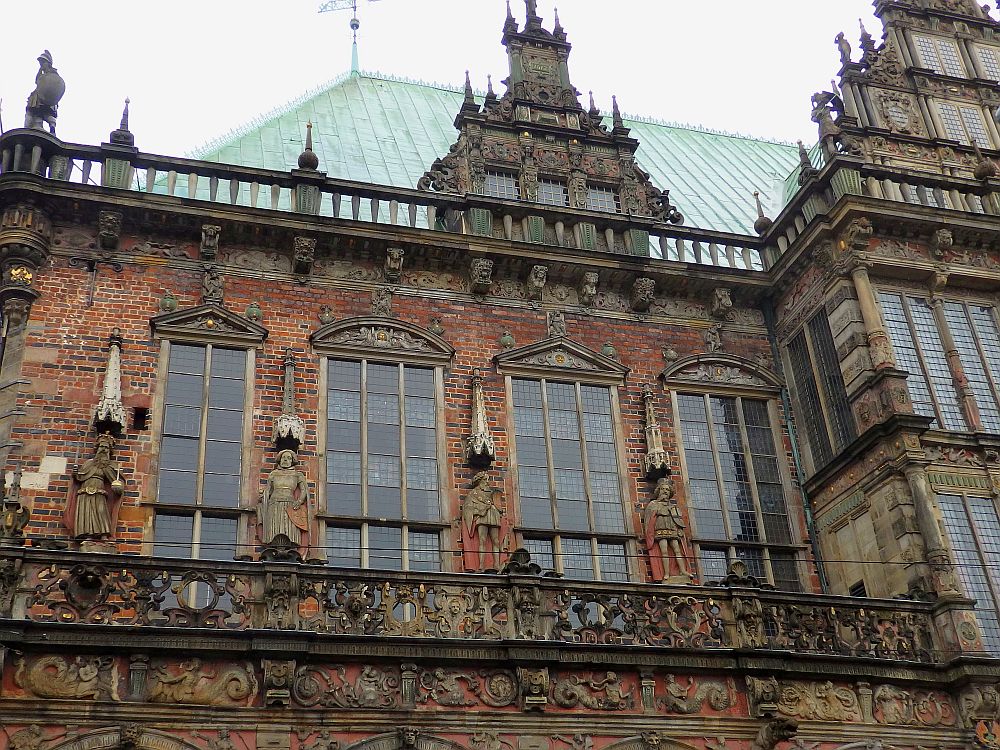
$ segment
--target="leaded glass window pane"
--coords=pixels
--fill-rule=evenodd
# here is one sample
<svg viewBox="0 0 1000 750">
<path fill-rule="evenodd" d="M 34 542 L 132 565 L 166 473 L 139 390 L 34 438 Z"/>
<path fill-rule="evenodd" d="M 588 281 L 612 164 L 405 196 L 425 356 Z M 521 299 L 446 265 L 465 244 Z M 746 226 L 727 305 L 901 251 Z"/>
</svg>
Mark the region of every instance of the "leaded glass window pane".
<svg viewBox="0 0 1000 750">
<path fill-rule="evenodd" d="M 906 382 L 914 412 L 920 415 L 934 417 L 937 423 L 937 417 L 927 378 L 922 364 L 905 314 L 902 296 L 895 294 L 881 293 L 879 299 L 884 319 L 898 366 L 909 374 Z"/>
<path fill-rule="evenodd" d="M 826 399 L 827 413 L 838 448 L 844 448 L 856 438 L 855 423 L 847 397 L 839 360 L 827 317 L 825 313 L 820 313 L 809 322 L 809 332 L 817 360 L 816 365 Z"/>
<path fill-rule="evenodd" d="M 485 176 L 484 187 L 484 193 L 485 195 L 507 200 L 517 200 L 520 198 L 518 182 L 517 178 L 510 174 L 494 172 L 488 171 Z"/>
<path fill-rule="evenodd" d="M 934 394 L 945 428 L 951 430 L 964 430 L 966 427 L 951 372 L 930 304 L 921 298 L 911 297 L 907 299 L 918 343 L 920 347 Z"/>
<path fill-rule="evenodd" d="M 1000 81 L 1000 57 L 996 48 L 978 47 L 978 54 L 984 70 L 988 78 L 994 81 Z"/>
<path fill-rule="evenodd" d="M 786 502 L 784 482 L 767 402 L 755 399 L 679 394 L 676 398 L 688 485 L 688 504 L 694 523 L 693 534 L 698 543 L 698 556 L 702 569 L 702 581 L 725 578 L 727 565 L 737 556 L 751 568 L 751 574 L 763 580 L 769 580 L 767 559 L 779 554 L 778 570 L 774 572 L 775 580 L 791 571 L 797 580 L 796 565 L 781 567 L 780 559 L 795 561 Z M 727 548 L 708 543 L 715 540 L 740 543 Z M 784 587 L 792 587 L 788 580 L 781 580 Z M 774 549 L 771 545 L 786 545 L 785 549 Z"/>
<path fill-rule="evenodd" d="M 594 578 L 599 573 L 604 580 L 619 580 L 605 577 L 604 553 L 614 558 L 607 567 L 608 575 L 621 576 L 621 565 L 628 569 L 623 546 L 603 537 L 607 535 L 625 536 L 626 527 L 614 431 L 611 393 L 609 388 L 556 382 L 515 379 L 511 381 L 520 518 L 521 526 L 534 531 L 532 545 L 551 545 L 538 554 L 551 554 L 552 545 L 561 545 L 561 553 L 553 561 L 567 577 Z M 542 530 L 553 530 L 551 537 L 543 539 L 536 536 Z M 562 533 L 575 533 L 575 537 L 565 537 Z"/>
<path fill-rule="evenodd" d="M 341 543 L 354 545 L 349 553 L 341 553 L 339 563 L 374 568 L 440 569 L 439 533 L 410 531 L 407 522 L 441 522 L 436 382 L 433 368 L 376 363 L 332 360 L 328 361 L 327 418 L 327 510 L 331 515 L 355 517 L 360 526 L 337 529 Z M 400 522 L 398 526 L 368 525 L 368 520 Z M 410 544 L 410 555 L 403 555 L 404 539 Z"/>
<path fill-rule="evenodd" d="M 968 380 L 969 386 L 975 398 L 980 417 L 985 428 L 992 432 L 1000 432 L 1000 413 L 990 380 L 988 376 L 977 345 L 976 337 L 963 304 L 955 302 L 947 302 L 944 307 L 947 324 L 958 351 L 963 370 Z"/>
<path fill-rule="evenodd" d="M 587 210 L 613 213 L 620 212 L 620 208 L 618 196 L 616 192 L 609 188 L 601 187 L 589 187 L 587 193 Z"/>
<path fill-rule="evenodd" d="M 832 459 L 833 454 L 830 438 L 821 420 L 808 416 L 823 414 L 816 380 L 809 355 L 806 333 L 802 331 L 791 340 L 788 349 L 794 383 L 802 416 L 801 425 L 805 430 L 809 443 L 814 464 L 819 469 Z"/>
<path fill-rule="evenodd" d="M 544 180 L 539 180 L 538 187 L 538 202 L 545 204 L 557 206 L 568 206 L 568 192 L 565 184 L 557 181 Z"/>
</svg>

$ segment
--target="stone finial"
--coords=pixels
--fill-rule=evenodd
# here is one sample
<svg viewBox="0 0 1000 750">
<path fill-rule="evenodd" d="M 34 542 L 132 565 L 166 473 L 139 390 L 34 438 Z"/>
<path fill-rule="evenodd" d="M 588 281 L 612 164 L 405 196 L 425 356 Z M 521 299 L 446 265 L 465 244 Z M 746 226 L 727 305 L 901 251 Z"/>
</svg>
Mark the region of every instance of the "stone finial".
<svg viewBox="0 0 1000 750">
<path fill-rule="evenodd" d="M 873 38 L 864 25 L 863 20 L 859 18 L 860 35 L 860 46 L 864 54 L 863 61 L 876 51 L 876 45 Z"/>
<path fill-rule="evenodd" d="M 553 36 L 561 40 L 566 40 L 566 34 L 564 28 L 562 27 L 557 8 L 554 8 L 554 19 Z"/>
<path fill-rule="evenodd" d="M 488 467 L 495 460 L 495 443 L 490 431 L 487 415 L 483 387 L 484 377 L 478 368 L 473 370 L 471 382 L 472 390 L 472 432 L 467 441 L 467 459 L 471 465 L 479 467 Z"/>
<path fill-rule="evenodd" d="M 513 15 L 510 4 L 510 0 L 507 0 L 506 7 L 506 17 L 503 31 L 506 33 L 517 33 L 518 29 L 518 25 L 516 20 Z"/>
<path fill-rule="evenodd" d="M 589 113 L 592 117 L 596 117 L 601 113 L 595 102 L 593 91 L 591 90 L 589 93 Z"/>
<path fill-rule="evenodd" d="M 313 150 L 312 130 L 313 126 L 310 120 L 306 126 L 306 133 L 305 148 L 298 158 L 298 165 L 299 169 L 314 171 L 318 169 L 319 163 L 318 157 Z"/>
<path fill-rule="evenodd" d="M 105 371 L 102 394 L 95 411 L 95 427 L 98 432 L 108 432 L 119 435 L 127 426 L 127 414 L 122 402 L 121 379 L 121 349 L 123 342 L 120 329 L 116 327 L 109 338 L 108 358 Z"/>
<path fill-rule="evenodd" d="M 973 148 L 976 160 L 976 164 L 974 168 L 974 177 L 979 180 L 983 181 L 997 176 L 1000 171 L 994 161 L 986 157 L 982 152 L 980 147 L 977 142 L 973 140 Z"/>
<path fill-rule="evenodd" d="M 798 147 L 800 162 L 800 171 L 798 181 L 800 186 L 819 175 L 819 170 L 814 167 L 810 158 L 808 151 L 803 142 L 800 139 L 797 143 Z"/>
<path fill-rule="evenodd" d="M 612 101 L 613 130 L 619 132 L 623 131 L 628 132 L 624 125 L 622 115 L 617 101 L 617 97 L 613 94 Z"/>
<path fill-rule="evenodd" d="M 39 68 L 35 80 L 35 88 L 29 96 L 27 102 L 24 128 L 44 130 L 47 123 L 51 133 L 55 136 L 58 105 L 65 92 L 65 82 L 53 66 L 53 59 L 51 54 L 47 49 L 37 58 Z"/>
<path fill-rule="evenodd" d="M 126 98 L 124 102 L 124 107 L 120 123 L 119 128 L 111 132 L 110 137 L 110 144 L 132 147 L 136 146 L 133 134 L 129 130 L 129 111 L 130 99 Z"/>
<path fill-rule="evenodd" d="M 645 459 L 645 467 L 647 479 L 654 480 L 670 474 L 670 458 L 663 445 L 656 409 L 654 392 L 651 386 L 647 385 L 643 388 L 642 394 L 645 410 L 645 433 L 647 448 Z"/>
<path fill-rule="evenodd" d="M 296 452 L 304 441 L 305 435 L 305 425 L 303 420 L 297 416 L 294 403 L 294 374 L 296 363 L 292 349 L 286 348 L 283 363 L 284 376 L 283 383 L 282 412 L 276 420 L 274 425 L 273 440 L 275 447 L 280 450 L 291 450 Z"/>
<path fill-rule="evenodd" d="M 487 108 L 491 107 L 498 99 L 493 87 L 491 75 L 487 75 L 487 81 L 488 83 L 486 97 L 485 96 Z"/>
<path fill-rule="evenodd" d="M 764 235 L 773 225 L 773 221 L 765 215 L 759 192 L 755 191 L 753 194 L 755 200 L 758 217 L 754 224 L 754 230 L 760 235 Z"/>
</svg>

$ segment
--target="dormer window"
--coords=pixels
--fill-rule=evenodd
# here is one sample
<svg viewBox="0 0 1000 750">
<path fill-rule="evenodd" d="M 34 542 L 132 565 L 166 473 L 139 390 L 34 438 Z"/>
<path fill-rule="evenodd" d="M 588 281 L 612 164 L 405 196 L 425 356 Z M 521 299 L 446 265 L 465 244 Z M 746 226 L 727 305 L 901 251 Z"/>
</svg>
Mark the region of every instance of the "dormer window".
<svg viewBox="0 0 1000 750">
<path fill-rule="evenodd" d="M 487 171 L 485 176 L 484 187 L 484 193 L 485 195 L 506 200 L 520 200 L 520 195 L 517 177 L 508 173 Z"/>
<path fill-rule="evenodd" d="M 620 205 L 618 195 L 611 188 L 590 186 L 587 192 L 587 210 L 611 213 L 620 213 Z"/>
<path fill-rule="evenodd" d="M 932 70 L 936 73 L 956 77 L 967 77 L 959 53 L 958 47 L 955 41 L 941 38 L 920 35 L 916 35 L 914 38 L 922 67 Z"/>
<path fill-rule="evenodd" d="M 568 206 L 568 192 L 565 183 L 553 180 L 540 179 L 538 183 L 538 202 L 544 204 L 562 207 Z"/>
</svg>

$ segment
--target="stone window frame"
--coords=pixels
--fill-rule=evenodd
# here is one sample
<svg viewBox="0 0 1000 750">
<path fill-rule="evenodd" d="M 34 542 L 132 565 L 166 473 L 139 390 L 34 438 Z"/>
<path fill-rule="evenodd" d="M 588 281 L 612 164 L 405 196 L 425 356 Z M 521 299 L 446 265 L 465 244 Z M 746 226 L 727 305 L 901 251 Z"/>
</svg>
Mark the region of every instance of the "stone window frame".
<svg viewBox="0 0 1000 750">
<path fill-rule="evenodd" d="M 586 210 L 591 211 L 613 214 L 622 214 L 621 198 L 616 188 L 609 184 L 596 184 L 588 182 L 586 189 L 586 197 L 587 199 Z M 606 207 L 606 202 L 602 200 L 599 205 L 595 207 L 591 200 L 592 193 L 597 193 L 603 196 L 609 197 L 611 201 L 611 208 Z"/>
<path fill-rule="evenodd" d="M 934 428 L 952 432 L 967 432 L 971 430 L 968 420 L 961 407 L 961 397 L 957 389 L 952 386 L 962 421 L 962 428 L 957 430 L 946 425 L 939 402 L 939 395 L 928 378 L 923 347 L 917 335 L 908 300 L 903 306 L 911 337 L 916 345 L 920 364 L 924 373 L 911 373 L 911 377 L 919 377 L 929 391 L 933 402 L 935 421 Z M 986 386 L 993 397 L 993 409 L 1000 420 L 1000 376 L 991 362 L 987 347 L 991 346 L 1000 350 L 1000 337 L 991 345 L 983 340 L 983 336 L 973 322 L 968 327 L 961 329 L 960 334 L 970 334 L 976 348 L 975 357 L 985 377 Z M 995 299 L 973 295 L 941 294 L 941 298 L 945 306 L 945 315 L 948 315 L 948 305 L 960 304 L 968 322 L 970 306 L 989 308 L 992 324 L 1000 333 L 1000 307 Z M 881 295 L 893 295 L 904 298 L 918 298 L 931 306 L 933 294 L 929 291 L 888 285 L 876 287 L 876 299 L 883 317 L 886 317 Z M 979 409 L 981 420 L 985 411 L 980 395 L 972 384 L 972 395 Z M 887 335 L 895 353 L 896 349 L 893 333 L 887 324 Z M 935 317 L 935 331 L 940 339 L 944 333 Z M 963 364 L 969 376 L 961 345 L 956 341 Z M 1000 423 L 996 423 L 999 429 L 991 430 L 984 423 L 984 429 L 994 434 L 1000 434 Z M 947 331 L 953 338 L 956 332 L 950 324 Z M 905 370 L 904 364 L 899 362 L 897 354 L 897 366 Z M 913 394 L 910 388 L 911 400 Z"/>
<path fill-rule="evenodd" d="M 627 582 L 643 581 L 641 567 L 637 562 L 640 547 L 633 519 L 629 466 L 619 389 L 624 387 L 629 370 L 621 364 L 561 336 L 552 338 L 499 355 L 495 359 L 498 371 L 504 378 L 506 421 L 512 494 L 511 501 L 514 517 L 513 532 L 518 542 L 533 552 L 531 542 L 551 543 L 553 570 L 563 572 L 562 537 L 590 540 L 594 581 L 601 581 L 600 544 L 620 544 L 624 548 Z M 582 385 L 608 388 L 618 478 L 621 496 L 624 532 L 620 534 L 599 532 L 595 530 L 562 532 L 558 529 L 527 528 L 522 522 L 520 487 L 517 469 L 518 462 L 513 391 L 513 380 L 526 380 L 540 383 L 545 394 L 544 384 L 549 382 L 573 384 L 577 393 L 578 415 Z M 588 512 L 592 512 L 588 493 Z M 551 449 L 547 449 L 547 457 L 551 457 Z M 534 555 L 539 551 L 536 543 Z"/>
<path fill-rule="evenodd" d="M 783 443 L 788 430 L 780 411 L 780 396 L 783 383 L 773 372 L 740 357 L 722 354 L 718 355 L 697 355 L 678 360 L 660 374 L 669 397 L 672 422 L 675 426 L 678 460 L 690 522 L 688 531 L 697 570 L 702 574 L 701 547 L 727 547 L 727 561 L 732 562 L 739 547 L 761 549 L 768 583 L 774 580 L 770 556 L 770 549 L 791 553 L 800 591 L 808 591 L 808 578 L 805 565 L 809 546 L 800 540 L 802 502 L 795 490 L 791 461 Z M 745 399 L 765 402 L 786 510 L 790 542 L 786 544 L 766 541 L 766 529 L 756 483 L 750 477 L 758 526 L 765 538 L 762 542 L 743 542 L 733 539 L 729 527 L 729 508 L 721 486 L 720 493 L 728 539 L 724 540 L 697 536 L 697 525 L 691 506 L 692 494 L 680 423 L 678 395 L 692 395 L 708 399 L 712 397 L 735 397 L 740 405 L 741 433 L 744 449 L 749 445 L 741 402 Z M 713 440 L 713 455 L 717 480 L 721 482 L 723 476 Z"/>
<path fill-rule="evenodd" d="M 982 71 L 989 80 L 1000 82 L 1000 47 L 978 43 L 973 45 L 974 51 L 980 64 Z"/>
<path fill-rule="evenodd" d="M 482 195 L 500 200 L 521 200 L 521 185 L 517 173 L 503 169 L 487 168 L 484 174 Z M 510 179 L 513 191 L 506 190 L 502 191 L 498 190 L 491 192 L 488 189 L 489 182 L 491 177 Z"/>
<path fill-rule="evenodd" d="M 952 553 L 959 578 L 969 597 L 977 600 L 976 609 L 985 647 L 995 653 L 1000 653 L 1000 571 L 1000 538 L 998 534 L 1000 514 L 997 498 L 985 491 L 969 491 L 957 486 L 934 486 L 934 491 L 945 539 Z M 973 545 L 955 544 L 959 535 L 953 514 L 957 511 L 955 505 L 961 505 L 961 521 L 968 525 Z M 985 528 L 977 524 L 973 502 L 993 511 Z M 983 591 L 992 599 L 992 603 L 984 602 Z M 992 534 L 993 549 L 991 550 L 987 534 Z M 976 592 L 977 584 L 985 584 L 985 589 Z M 974 581 L 978 572 L 986 581 Z M 984 621 L 992 621 L 993 627 L 983 625 Z M 984 619 L 982 611 L 990 615 Z"/>
<path fill-rule="evenodd" d="M 416 325 L 395 319 L 369 316 L 345 319 L 325 325 L 312 334 L 310 343 L 319 360 L 316 447 L 319 462 L 317 480 L 317 517 L 318 535 L 326 551 L 331 530 L 359 530 L 359 567 L 353 569 L 394 570 L 390 568 L 370 568 L 369 532 L 372 526 L 400 529 L 401 570 L 409 570 L 411 552 L 408 542 L 410 533 L 437 533 L 440 562 L 438 570 L 448 571 L 453 557 L 447 552 L 457 546 L 449 518 L 453 501 L 449 476 L 445 381 L 453 363 L 455 351 L 444 339 Z M 330 361 L 359 362 L 365 372 L 368 363 L 427 368 L 434 371 L 434 387 L 440 517 L 439 521 L 411 521 L 407 519 L 382 519 L 365 515 L 347 516 L 328 512 L 327 423 Z M 356 342 L 360 331 L 370 331 L 372 343 L 379 341 L 377 332 L 381 331 L 392 340 L 404 342 L 399 345 Z M 366 477 L 367 455 L 363 445 L 361 476 Z M 405 474 L 405 456 L 401 455 L 401 481 Z M 362 410 L 360 416 L 363 426 L 366 404 L 361 398 Z M 362 484 L 362 493 L 366 492 L 365 480 Z"/>
<path fill-rule="evenodd" d="M 569 191 L 567 181 L 556 177 L 552 177 L 540 176 L 538 180 L 538 203 L 544 205 L 553 206 L 559 208 L 565 208 L 569 206 Z M 544 186 L 554 186 L 562 189 L 562 201 L 558 202 L 542 199 Z"/>
<path fill-rule="evenodd" d="M 803 385 L 795 378 L 799 370 L 792 352 L 792 344 L 801 335 L 806 345 L 806 360 L 816 393 L 823 419 L 817 422 L 824 430 L 830 450 L 829 455 L 817 461 L 817 449 L 806 425 L 799 423 L 797 432 L 800 442 L 804 447 L 810 473 L 814 473 L 830 462 L 857 437 L 857 426 L 850 408 L 850 402 L 844 382 L 844 396 L 847 401 L 850 438 L 843 442 L 830 417 L 835 413 L 834 397 L 829 393 L 818 364 L 821 358 L 817 355 L 818 346 L 811 326 L 822 316 L 833 339 L 833 333 L 829 325 L 829 315 L 821 305 L 800 324 L 790 332 L 781 348 L 791 393 L 799 414 L 807 414 Z M 837 360 L 836 367 L 841 366 L 834 347 L 834 356 Z"/>
<path fill-rule="evenodd" d="M 257 351 L 262 349 L 268 334 L 267 329 L 231 312 L 221 305 L 211 303 L 156 316 L 150 320 L 153 338 L 159 345 L 155 395 L 153 400 L 150 432 L 153 437 L 151 449 L 157 467 L 163 433 L 171 346 L 177 344 L 205 347 L 206 353 L 206 368 L 203 377 L 208 382 L 211 376 L 211 351 L 216 348 L 245 352 L 243 419 L 241 435 L 241 467 L 240 496 L 235 507 L 214 507 L 201 504 L 165 504 L 158 501 L 159 472 L 152 473 L 148 495 L 142 502 L 151 508 L 143 545 L 143 555 L 153 555 L 155 547 L 155 524 L 159 509 L 167 511 L 161 515 L 192 516 L 192 544 L 195 549 L 200 542 L 200 522 L 205 517 L 234 519 L 238 522 L 235 542 L 235 559 L 251 559 L 257 544 L 250 536 L 250 518 L 256 507 L 249 501 L 256 495 L 252 472 L 248 470 L 250 455 L 254 440 L 254 407 Z M 198 475 L 200 487 L 205 466 L 204 434 L 200 440 Z"/>
</svg>

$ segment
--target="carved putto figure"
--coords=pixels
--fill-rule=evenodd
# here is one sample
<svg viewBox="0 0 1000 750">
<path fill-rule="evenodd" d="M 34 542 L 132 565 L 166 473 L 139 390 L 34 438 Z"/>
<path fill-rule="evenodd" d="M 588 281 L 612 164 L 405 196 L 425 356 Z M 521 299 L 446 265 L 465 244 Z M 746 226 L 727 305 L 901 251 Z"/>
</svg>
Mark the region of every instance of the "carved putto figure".
<svg viewBox="0 0 1000 750">
<path fill-rule="evenodd" d="M 477 541 L 478 557 L 478 568 L 483 569 L 496 569 L 499 565 L 499 558 L 501 550 L 501 540 L 500 535 L 503 512 L 497 501 L 500 490 L 491 486 L 487 472 L 478 472 L 473 479 L 471 488 L 466 497 L 463 506 L 463 522 L 471 539 Z M 490 561 L 488 566 L 484 565 L 485 558 Z"/>
<path fill-rule="evenodd" d="M 53 66 L 53 59 L 51 53 L 45 49 L 37 59 L 39 65 L 39 69 L 35 79 L 35 88 L 31 93 L 27 101 L 25 121 L 25 128 L 44 130 L 44 123 L 49 126 L 50 131 L 54 136 L 56 129 L 56 120 L 58 112 L 58 104 L 65 92 L 65 82 Z"/>
<path fill-rule="evenodd" d="M 567 336 L 567 331 L 565 318 L 563 313 L 557 311 L 548 313 L 548 332 L 550 337 L 563 337 Z"/>
<path fill-rule="evenodd" d="M 216 303 L 221 304 L 224 298 L 223 281 L 221 276 L 217 268 L 213 266 L 206 266 L 203 278 L 202 293 L 204 303 Z"/>
<path fill-rule="evenodd" d="M 674 496 L 674 484 L 668 477 L 658 479 L 652 498 L 644 510 L 644 521 L 647 543 L 652 554 L 658 554 L 662 565 L 662 582 L 690 582 L 690 575 L 684 552 L 683 544 L 686 534 L 686 527 Z M 671 576 L 671 563 L 677 570 L 677 575 Z"/>
<path fill-rule="evenodd" d="M 115 441 L 111 435 L 105 433 L 97 437 L 95 456 L 74 470 L 73 477 L 77 484 L 75 497 L 67 507 L 66 525 L 77 539 L 99 539 L 108 537 L 112 534 L 111 505 L 115 496 L 123 493 L 124 487 L 119 464 L 111 459 Z"/>
<path fill-rule="evenodd" d="M 723 346 L 721 336 L 721 326 L 717 324 L 711 327 L 705 334 L 706 351 L 709 353 L 717 353 L 723 351 Z"/>
<path fill-rule="evenodd" d="M 294 556 L 302 557 L 298 550 L 303 544 L 303 537 L 309 530 L 308 506 L 309 492 L 307 479 L 302 472 L 294 468 L 297 464 L 296 454 L 290 450 L 283 450 L 278 455 L 278 466 L 271 472 L 258 509 L 258 516 L 261 527 L 261 540 L 265 548 L 271 548 L 270 555 L 290 553 Z"/>
</svg>

